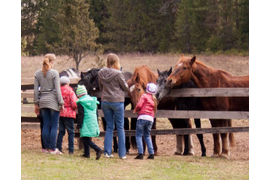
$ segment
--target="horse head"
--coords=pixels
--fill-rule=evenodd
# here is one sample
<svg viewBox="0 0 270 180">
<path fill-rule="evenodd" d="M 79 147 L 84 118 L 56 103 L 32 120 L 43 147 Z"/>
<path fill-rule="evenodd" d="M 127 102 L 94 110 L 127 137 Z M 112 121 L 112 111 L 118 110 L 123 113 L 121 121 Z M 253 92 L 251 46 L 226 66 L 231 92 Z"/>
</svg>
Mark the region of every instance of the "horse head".
<svg viewBox="0 0 270 180">
<path fill-rule="evenodd" d="M 159 101 L 164 97 L 169 94 L 170 94 L 171 91 L 171 87 L 170 86 L 166 86 L 167 78 L 170 75 L 172 71 L 172 67 L 168 70 L 164 70 L 166 71 L 160 72 L 157 68 L 158 75 L 158 79 L 156 80 L 157 86 L 157 91 L 155 95 L 158 101 Z"/>
<path fill-rule="evenodd" d="M 78 83 L 78 85 L 84 85 L 86 88 L 88 92 L 88 94 L 92 94 L 90 93 L 95 90 L 99 90 L 98 75 L 98 71 L 101 69 L 94 68 L 90 70 L 89 70 L 86 72 L 81 72 L 81 79 Z"/>
<path fill-rule="evenodd" d="M 154 74 L 148 66 L 144 65 L 143 66 L 135 68 L 134 73 L 133 73 L 131 78 L 127 81 L 127 83 L 130 89 L 130 91 L 129 95 L 133 105 L 135 107 L 141 96 L 145 91 L 147 84 L 151 82 L 154 83 L 156 83 L 157 75 Z"/>
<path fill-rule="evenodd" d="M 196 56 L 191 57 L 193 58 L 187 57 L 182 54 L 173 71 L 171 74 L 167 79 L 167 86 L 171 86 L 172 87 L 176 85 L 180 85 L 187 82 L 191 79 L 192 71 L 192 67 L 194 63 L 196 60 Z"/>
</svg>

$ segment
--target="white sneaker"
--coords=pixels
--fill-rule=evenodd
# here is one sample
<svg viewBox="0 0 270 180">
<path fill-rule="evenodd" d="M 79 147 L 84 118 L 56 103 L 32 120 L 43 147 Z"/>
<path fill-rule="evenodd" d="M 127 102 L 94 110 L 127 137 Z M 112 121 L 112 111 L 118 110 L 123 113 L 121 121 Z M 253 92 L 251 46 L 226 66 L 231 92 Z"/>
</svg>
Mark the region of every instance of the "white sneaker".
<svg viewBox="0 0 270 180">
<path fill-rule="evenodd" d="M 57 148 L 56 147 L 55 151 L 50 151 L 50 154 L 64 154 Z"/>
<path fill-rule="evenodd" d="M 128 158 L 125 156 L 122 157 L 120 157 L 120 159 L 124 159 L 123 160 Z"/>
<path fill-rule="evenodd" d="M 106 158 L 110 158 L 114 157 L 113 154 L 109 155 L 106 153 L 105 152 L 105 156 Z"/>
</svg>

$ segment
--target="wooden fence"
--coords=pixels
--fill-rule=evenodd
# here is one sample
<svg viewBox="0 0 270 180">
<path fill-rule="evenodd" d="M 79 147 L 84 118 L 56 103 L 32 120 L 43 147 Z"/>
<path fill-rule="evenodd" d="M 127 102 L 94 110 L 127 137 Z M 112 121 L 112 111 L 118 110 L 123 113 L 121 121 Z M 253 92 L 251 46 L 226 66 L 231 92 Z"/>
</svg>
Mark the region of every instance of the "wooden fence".
<svg viewBox="0 0 270 180">
<path fill-rule="evenodd" d="M 188 118 L 225 119 L 249 119 L 249 111 L 193 111 L 171 110 L 158 110 L 155 116 L 157 118 Z M 182 88 L 184 89 L 173 90 L 169 96 L 174 97 L 249 97 L 249 88 Z M 218 127 L 216 128 L 205 128 L 183 129 L 185 128 L 176 129 L 151 130 L 151 135 L 162 135 L 175 134 L 179 135 L 192 134 L 217 133 L 243 132 L 249 132 L 249 127 Z M 24 129 L 35 128 L 39 128 L 39 124 L 36 124 L 40 121 L 36 117 L 22 116 L 21 119 L 21 128 Z M 33 91 L 24 91 L 28 89 L 33 89 L 33 84 L 27 84 L 25 85 L 21 85 L 22 92 L 21 94 L 21 98 L 33 98 Z M 34 113 L 34 106 L 27 106 L 21 105 L 21 113 Z M 125 110 L 125 117 L 130 118 L 138 116 L 131 111 L 133 110 Z M 127 136 L 135 136 L 135 130 L 126 130 L 125 132 Z M 101 93 L 98 91 L 92 94 L 93 96 L 100 97 Z M 76 86 L 76 79 L 71 81 L 71 86 Z M 104 117 L 102 110 L 99 109 L 99 117 Z M 100 136 L 104 136 L 106 132 L 101 132 Z M 114 136 L 116 136 L 116 132 L 114 132 Z M 78 133 L 75 134 L 78 136 Z"/>
</svg>

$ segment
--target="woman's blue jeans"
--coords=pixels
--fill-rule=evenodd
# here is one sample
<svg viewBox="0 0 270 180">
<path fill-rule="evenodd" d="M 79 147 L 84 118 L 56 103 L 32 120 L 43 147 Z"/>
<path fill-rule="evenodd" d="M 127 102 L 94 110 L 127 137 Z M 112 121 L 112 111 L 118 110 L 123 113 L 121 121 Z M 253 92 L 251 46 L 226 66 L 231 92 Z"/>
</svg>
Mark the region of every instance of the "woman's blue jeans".
<svg viewBox="0 0 270 180">
<path fill-rule="evenodd" d="M 103 111 L 105 120 L 107 124 L 106 129 L 106 131 L 104 143 L 104 154 L 106 153 L 111 156 L 112 150 L 112 143 L 113 137 L 114 123 L 115 121 L 116 125 L 118 138 L 119 157 L 122 157 L 126 155 L 125 141 L 124 122 L 124 102 L 110 102 L 102 101 L 101 103 L 101 107 Z"/>
<path fill-rule="evenodd" d="M 60 112 L 52 109 L 46 108 L 42 108 L 41 111 L 43 119 L 42 140 L 43 138 L 44 144 L 44 148 L 47 149 L 55 150 L 56 146 L 57 131 L 58 131 L 59 120 Z"/>
<path fill-rule="evenodd" d="M 143 136 L 145 141 L 148 148 L 148 151 L 149 155 L 152 154 L 154 154 L 153 145 L 151 140 L 150 133 L 153 123 L 153 122 L 146 120 L 138 119 L 136 125 L 136 140 L 138 151 L 139 154 L 143 154 L 143 147 L 142 136 Z"/>
</svg>

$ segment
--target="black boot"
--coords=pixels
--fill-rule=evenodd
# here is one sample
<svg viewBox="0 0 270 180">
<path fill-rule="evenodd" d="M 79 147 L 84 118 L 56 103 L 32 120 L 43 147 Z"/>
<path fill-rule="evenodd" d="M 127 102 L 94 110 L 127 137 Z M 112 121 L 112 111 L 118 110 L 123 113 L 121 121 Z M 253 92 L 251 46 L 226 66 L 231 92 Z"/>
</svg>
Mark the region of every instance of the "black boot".
<svg viewBox="0 0 270 180">
<path fill-rule="evenodd" d="M 90 158 L 90 155 L 83 154 L 82 156 L 81 154 L 81 157 Z"/>
<path fill-rule="evenodd" d="M 150 154 L 147 159 L 154 159 L 154 154 Z"/>
<path fill-rule="evenodd" d="M 101 157 L 101 153 L 102 153 L 101 149 L 97 151 L 96 152 L 96 160 L 97 160 Z"/>
<path fill-rule="evenodd" d="M 139 154 L 133 159 L 141 159 L 142 161 L 143 157 L 143 154 Z"/>
</svg>

